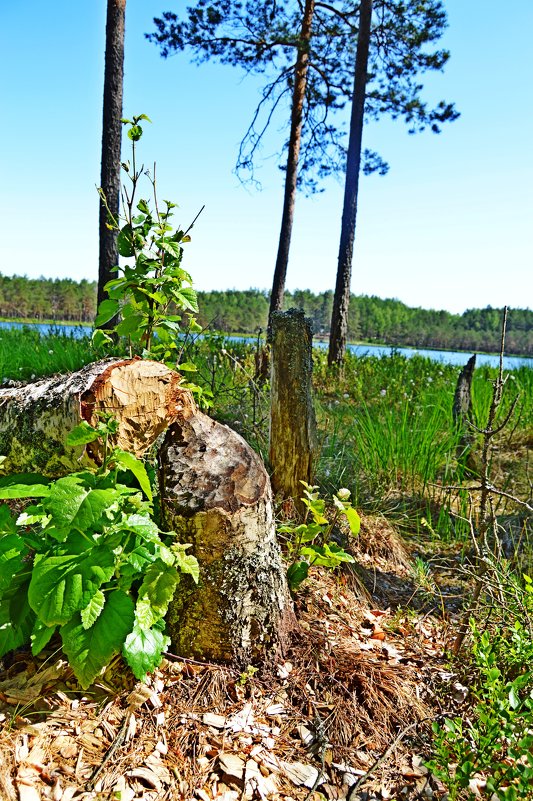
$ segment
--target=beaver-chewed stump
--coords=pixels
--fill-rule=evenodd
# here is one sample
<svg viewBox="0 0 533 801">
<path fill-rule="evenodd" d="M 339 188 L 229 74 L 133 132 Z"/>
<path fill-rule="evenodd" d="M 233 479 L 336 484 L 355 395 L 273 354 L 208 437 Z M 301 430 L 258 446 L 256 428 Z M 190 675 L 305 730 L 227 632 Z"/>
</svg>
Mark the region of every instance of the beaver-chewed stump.
<svg viewBox="0 0 533 801">
<path fill-rule="evenodd" d="M 183 578 L 167 615 L 167 627 L 175 650 L 179 656 L 219 662 L 230 662 L 244 668 L 256 661 L 274 659 L 283 654 L 295 620 L 279 546 L 276 540 L 270 482 L 262 461 L 237 433 L 197 411 L 192 417 L 174 423 L 169 429 L 159 453 L 161 499 L 166 527 L 175 531 L 181 543 L 190 543 L 200 566 L 200 580 L 196 587 L 188 577 Z"/>
<path fill-rule="evenodd" d="M 97 426 L 102 414 L 109 414 L 117 421 L 118 429 L 110 444 L 141 456 L 152 446 L 160 434 L 176 419 L 192 413 L 196 407 L 189 391 L 180 387 L 181 376 L 161 363 L 136 359 L 106 359 L 89 365 L 74 373 L 43 379 L 31 384 L 0 390 L 0 454 L 5 455 L 4 470 L 8 472 L 35 471 L 53 477 L 100 463 L 102 455 L 97 442 L 86 448 L 82 446 L 70 447 L 66 442 L 68 432 L 83 420 Z"/>
</svg>

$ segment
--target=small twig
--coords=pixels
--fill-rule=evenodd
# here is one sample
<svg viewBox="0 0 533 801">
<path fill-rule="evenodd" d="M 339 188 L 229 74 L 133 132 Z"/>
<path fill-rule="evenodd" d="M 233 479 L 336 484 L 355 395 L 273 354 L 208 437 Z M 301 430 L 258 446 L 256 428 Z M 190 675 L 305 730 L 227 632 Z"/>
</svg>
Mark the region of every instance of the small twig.
<svg viewBox="0 0 533 801">
<path fill-rule="evenodd" d="M 351 787 L 347 797 L 347 801 L 353 800 L 353 795 L 358 788 L 366 781 L 379 766 L 388 759 L 391 754 L 407 734 L 413 729 L 417 728 L 421 721 L 417 721 L 410 724 L 401 731 L 396 738 L 381 756 L 377 758 L 364 775 L 360 777 Z"/>
<path fill-rule="evenodd" d="M 85 790 L 92 791 L 96 783 L 107 765 L 115 753 L 122 745 L 126 736 L 132 713 L 132 709 L 126 709 L 122 723 L 111 745 L 104 756 L 101 762 L 93 772 L 86 785 Z"/>
</svg>

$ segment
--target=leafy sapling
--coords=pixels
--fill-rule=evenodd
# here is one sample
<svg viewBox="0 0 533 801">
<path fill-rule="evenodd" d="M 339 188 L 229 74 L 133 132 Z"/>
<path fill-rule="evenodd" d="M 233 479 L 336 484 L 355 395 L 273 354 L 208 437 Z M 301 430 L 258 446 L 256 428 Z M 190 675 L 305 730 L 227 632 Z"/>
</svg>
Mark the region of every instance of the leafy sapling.
<svg viewBox="0 0 533 801">
<path fill-rule="evenodd" d="M 0 480 L 0 500 L 29 498 L 35 502 L 14 518 L 7 504 L 0 505 L 0 656 L 29 642 L 35 655 L 42 651 L 57 630 L 60 634 L 64 651 L 77 678 L 84 689 L 90 685 L 117 653 L 121 652 L 136 677 L 141 680 L 159 664 L 170 639 L 165 634 L 164 616 L 183 572 L 197 581 L 199 572 L 197 560 L 186 552 L 188 546 L 175 542 L 172 533 L 162 533 L 152 518 L 152 490 L 144 464 L 131 454 L 108 445 L 115 421 L 107 420 L 94 427 L 84 421 L 70 433 L 67 442 L 71 446 L 97 443 L 105 455 L 102 467 L 95 472 L 85 470 L 51 481 L 33 474 L 7 476 Z"/>
<path fill-rule="evenodd" d="M 289 555 L 291 562 L 287 572 L 287 578 L 291 591 L 297 591 L 304 580 L 308 577 L 309 569 L 312 565 L 328 567 L 334 569 L 343 563 L 356 561 L 334 539 L 335 530 L 341 516 L 347 520 L 352 535 L 357 536 L 360 530 L 360 517 L 351 504 L 349 490 L 342 488 L 332 498 L 334 512 L 329 520 L 326 514 L 326 502 L 320 495 L 316 486 L 312 486 L 302 481 L 305 496 L 301 499 L 306 508 L 304 520 L 300 525 L 289 524 L 279 527 L 278 532 L 289 535 L 287 540 Z"/>
<path fill-rule="evenodd" d="M 109 297 L 99 305 L 93 337 L 94 346 L 113 343 L 113 336 L 125 337 L 129 340 L 130 351 L 164 363 L 182 372 L 195 371 L 195 365 L 180 362 L 183 346 L 182 333 L 197 333 L 201 330 L 194 317 L 198 310 L 197 298 L 190 274 L 182 268 L 183 245 L 191 240 L 189 233 L 197 218 L 186 230 L 174 229 L 170 222 L 176 205 L 168 200 L 158 201 L 155 164 L 152 172 L 137 164 L 136 146 L 143 134 L 142 121 L 151 121 L 145 114 L 121 121 L 128 127 L 127 134 L 131 142 L 131 159 L 121 164 L 126 180 L 122 187 L 122 206 L 124 213 L 117 220 L 110 211 L 103 190 L 99 190 L 100 196 L 108 212 L 108 227 L 118 232 L 118 251 L 121 257 L 130 260 L 126 265 L 114 268 L 118 275 L 104 286 Z M 144 176 L 150 185 L 151 199 L 139 198 L 139 185 Z M 208 394 L 195 385 L 185 385 L 198 395 L 203 403 L 208 403 Z M 107 323 L 116 321 L 119 316 L 120 320 L 109 329 L 102 328 Z"/>
</svg>

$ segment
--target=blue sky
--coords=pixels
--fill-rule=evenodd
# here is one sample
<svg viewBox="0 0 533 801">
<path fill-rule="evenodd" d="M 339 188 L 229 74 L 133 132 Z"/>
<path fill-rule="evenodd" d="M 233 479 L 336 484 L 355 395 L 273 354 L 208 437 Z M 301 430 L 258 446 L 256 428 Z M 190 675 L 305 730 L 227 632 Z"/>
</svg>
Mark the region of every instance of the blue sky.
<svg viewBox="0 0 533 801">
<path fill-rule="evenodd" d="M 391 164 L 388 176 L 361 177 L 352 287 L 354 293 L 398 298 L 408 304 L 460 312 L 469 307 L 496 306 L 533 307 L 533 61 L 531 54 L 533 0 L 517 0 L 505 7 L 495 0 L 448 0 L 449 27 L 442 42 L 453 54 L 443 74 L 428 77 L 426 97 L 454 101 L 462 116 L 439 135 L 408 136 L 404 124 L 385 120 L 366 127 L 363 145 L 379 151 Z M 0 273 L 97 279 L 97 222 L 105 26 L 106 0 L 81 2 L 26 0 L 26 3 L 0 3 L 1 193 Z M 152 29 L 152 18 L 163 11 L 184 6 L 175 0 L 127 0 L 124 116 L 147 113 L 152 120 L 141 143 L 141 156 L 148 166 L 156 160 L 160 196 L 179 203 L 176 220 L 186 226 L 205 203 L 185 257 L 198 289 L 270 288 L 279 232 L 283 180 L 273 155 L 284 133 L 273 130 L 258 173 L 264 189 L 243 188 L 233 171 L 239 141 L 255 108 L 259 84 L 230 67 L 192 66 L 183 54 L 163 61 L 155 47 L 144 40 L 143 33 Z M 321 291 L 335 286 L 343 184 L 332 179 L 318 197 L 298 197 L 287 287 Z"/>
</svg>

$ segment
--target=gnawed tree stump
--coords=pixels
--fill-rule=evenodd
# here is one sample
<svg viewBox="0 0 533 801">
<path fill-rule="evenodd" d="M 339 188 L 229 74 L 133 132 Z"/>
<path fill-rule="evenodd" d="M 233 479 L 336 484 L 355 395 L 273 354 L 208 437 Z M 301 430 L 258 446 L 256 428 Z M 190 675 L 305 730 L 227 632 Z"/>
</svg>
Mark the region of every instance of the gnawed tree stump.
<svg viewBox="0 0 533 801">
<path fill-rule="evenodd" d="M 100 462 L 101 455 L 95 445 L 74 448 L 66 445 L 66 438 L 70 430 L 84 420 L 95 426 L 99 421 L 98 412 L 109 412 L 118 422 L 118 432 L 113 438 L 113 444 L 138 456 L 142 455 L 174 419 L 192 414 L 195 406 L 190 393 L 179 387 L 181 376 L 160 363 L 138 359 L 128 360 L 107 359 L 90 365 L 75 373 L 57 376 L 19 387 L 0 390 L 0 453 L 8 458 L 4 464 L 6 472 L 35 471 L 54 477 Z"/>
<path fill-rule="evenodd" d="M 286 312 L 274 311 L 271 316 L 272 332 L 271 402 L 269 457 L 272 474 L 272 485 L 275 493 L 279 493 L 284 499 L 292 498 L 297 505 L 303 490 L 301 482 L 313 483 L 316 454 L 316 425 L 312 393 L 312 330 L 310 321 L 305 318 L 303 310 L 291 309 Z"/>
<path fill-rule="evenodd" d="M 244 668 L 257 659 L 274 658 L 283 653 L 295 621 L 279 547 L 276 540 L 269 478 L 261 460 L 240 436 L 227 427 L 199 412 L 171 426 L 159 451 L 161 498 L 166 527 L 176 531 L 181 543 L 189 542 L 200 566 L 199 586 L 184 576 L 166 617 L 168 630 L 177 653 L 186 657 L 234 663 Z"/>
<path fill-rule="evenodd" d="M 480 462 L 474 451 L 476 436 L 473 424 L 473 412 L 471 390 L 476 361 L 475 353 L 469 359 L 459 374 L 456 386 L 452 410 L 454 424 L 459 433 L 459 439 L 457 449 L 457 457 L 465 466 L 468 470 L 478 475 L 481 468 Z"/>
</svg>

